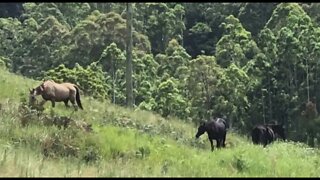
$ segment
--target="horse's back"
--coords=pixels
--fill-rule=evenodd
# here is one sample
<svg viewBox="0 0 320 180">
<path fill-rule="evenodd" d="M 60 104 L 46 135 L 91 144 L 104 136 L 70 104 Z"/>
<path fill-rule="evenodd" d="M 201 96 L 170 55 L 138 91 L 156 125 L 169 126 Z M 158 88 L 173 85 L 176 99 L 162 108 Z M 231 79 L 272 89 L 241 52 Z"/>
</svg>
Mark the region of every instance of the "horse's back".
<svg viewBox="0 0 320 180">
<path fill-rule="evenodd" d="M 217 120 L 215 121 L 218 125 L 220 127 L 226 130 L 228 127 L 228 125 L 225 119 L 221 118 L 217 118 Z"/>
<path fill-rule="evenodd" d="M 75 84 L 67 82 L 63 83 L 60 84 L 68 88 L 74 88 Z"/>
<path fill-rule="evenodd" d="M 71 83 L 66 82 L 64 83 L 54 83 L 54 86 L 56 90 L 63 92 L 68 92 L 69 94 L 69 91 L 73 91 L 75 92 L 76 90 L 75 85 Z"/>
<path fill-rule="evenodd" d="M 46 91 L 48 95 L 53 96 L 53 98 L 57 101 L 63 101 L 69 98 L 71 94 L 75 96 L 76 90 L 73 84 L 71 83 L 58 83 L 48 80 L 50 81 L 46 81 L 44 84 L 46 87 Z"/>
<path fill-rule="evenodd" d="M 224 123 L 220 121 L 218 122 L 214 120 L 210 121 L 207 125 L 210 127 L 208 128 L 210 131 L 209 133 L 213 135 L 211 136 L 217 136 L 224 135 L 226 132 L 226 127 Z"/>
<path fill-rule="evenodd" d="M 258 125 L 253 128 L 251 136 L 252 136 L 252 140 L 254 144 L 264 143 L 265 145 L 275 140 L 275 135 L 271 127 L 270 127 L 266 125 Z"/>
</svg>

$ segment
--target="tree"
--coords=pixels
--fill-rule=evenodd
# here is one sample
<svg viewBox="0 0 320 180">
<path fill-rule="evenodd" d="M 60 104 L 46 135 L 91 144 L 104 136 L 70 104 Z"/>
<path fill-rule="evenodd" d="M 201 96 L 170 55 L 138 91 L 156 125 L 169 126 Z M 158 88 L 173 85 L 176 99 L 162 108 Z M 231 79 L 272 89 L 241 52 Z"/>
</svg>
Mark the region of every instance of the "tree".
<svg viewBox="0 0 320 180">
<path fill-rule="evenodd" d="M 127 106 L 132 107 L 133 107 L 134 102 L 133 101 L 133 96 L 132 77 L 132 3 L 127 3 L 127 42 L 126 49 L 127 57 L 126 55 L 127 60 L 126 65 L 126 98 Z"/>
<path fill-rule="evenodd" d="M 108 92 L 109 96 L 112 97 L 111 103 L 112 101 L 112 103 L 124 105 L 125 103 L 125 93 L 123 83 L 125 80 L 125 71 L 126 61 L 125 57 L 124 52 L 119 49 L 115 43 L 111 43 L 110 45 L 105 48 L 100 58 L 99 57 L 99 62 L 102 66 L 104 72 L 108 80 L 108 83 L 111 84 L 110 92 Z"/>
<path fill-rule="evenodd" d="M 235 63 L 237 66 L 242 67 L 246 65 L 248 61 L 254 58 L 260 51 L 255 42 L 251 37 L 251 33 L 245 30 L 242 25 L 238 19 L 231 15 L 230 14 L 221 25 L 224 28 L 225 32 L 224 34 L 218 42 L 216 46 L 216 57 L 217 63 L 223 67 L 228 67 L 230 63 Z"/>
<path fill-rule="evenodd" d="M 24 3 L 3 3 L 3 1 L 0 5 L 0 18 L 6 18 L 10 17 L 15 18 L 19 18 L 23 12 L 23 6 L 22 4 Z"/>
<path fill-rule="evenodd" d="M 274 94 L 273 103 L 275 107 L 273 111 L 274 117 L 275 118 L 283 122 L 288 126 L 300 133 L 307 131 L 303 126 L 305 123 L 300 114 L 301 110 L 299 108 L 304 101 L 309 101 L 310 97 L 318 96 L 318 84 L 319 76 L 317 72 L 319 71 L 317 57 L 319 57 L 319 37 L 319 29 L 315 27 L 312 20 L 298 3 L 280 3 L 274 11 L 269 21 L 267 22 L 266 27 L 272 31 L 276 38 L 277 57 L 275 58 L 272 70 L 275 73 L 273 78 L 277 80 L 274 87 Z M 316 136 L 312 132 L 318 127 L 314 126 L 309 126 L 315 128 L 306 135 L 312 139 Z M 309 121 L 316 121 L 317 118 L 314 118 Z M 306 140 L 302 138 L 301 140 Z"/>
<path fill-rule="evenodd" d="M 188 95 L 188 99 L 191 104 L 191 114 L 193 121 L 199 122 L 203 118 L 210 119 L 214 113 L 221 109 L 215 109 L 213 108 L 216 103 L 217 97 L 219 92 L 217 87 L 220 79 L 224 74 L 224 70 L 217 64 L 214 56 L 210 56 L 200 55 L 196 59 L 192 59 L 189 64 L 189 72 L 187 82 Z"/>
<path fill-rule="evenodd" d="M 155 93 L 155 100 L 157 103 L 153 110 L 156 112 L 160 113 L 163 117 L 174 116 L 180 118 L 187 118 L 189 115 L 188 101 L 187 100 L 182 94 L 180 90 L 178 89 L 177 85 L 178 83 L 176 79 L 171 77 L 167 74 L 165 74 L 160 81 L 160 83 Z"/>
<path fill-rule="evenodd" d="M 185 29 L 184 20 L 184 7 L 179 4 L 175 4 L 174 7 L 171 7 L 170 4 L 164 3 L 146 3 L 142 4 L 138 4 L 138 8 L 140 8 L 143 15 L 139 15 L 142 19 L 139 21 L 143 21 L 143 25 L 146 27 L 144 32 L 149 38 L 151 43 L 152 49 L 152 53 L 155 55 L 159 53 L 163 53 L 165 50 L 168 44 L 171 39 L 177 39 L 181 44 L 182 42 L 183 30 Z M 143 8 L 139 7 L 140 5 L 147 6 Z"/>
<path fill-rule="evenodd" d="M 20 38 L 19 33 L 23 28 L 21 23 L 18 19 L 8 18 L 0 18 L 0 52 L 1 56 L 7 58 L 11 61 L 13 61 L 13 59 L 15 59 L 14 53 L 19 45 Z M 16 64 L 14 64 L 13 65 L 16 69 Z M 19 64 L 18 66 L 19 66 L 23 64 Z"/>
<path fill-rule="evenodd" d="M 256 38 L 258 34 L 264 27 L 266 23 L 270 18 L 272 14 L 273 11 L 278 3 L 255 3 L 249 2 L 251 3 L 245 3 L 245 5 L 240 8 L 239 12 L 238 17 L 242 24 L 244 28 L 250 32 L 251 32 L 252 36 Z"/>
<path fill-rule="evenodd" d="M 68 30 L 70 29 L 70 25 L 67 22 L 64 16 L 59 9 L 56 3 L 24 3 L 23 5 L 24 9 L 24 12 L 21 16 L 22 20 L 23 19 L 33 18 L 38 24 L 40 24 L 44 21 L 50 16 L 54 16 L 60 23 L 68 28 Z"/>
<path fill-rule="evenodd" d="M 153 110 L 156 105 L 154 98 L 157 90 L 159 78 L 157 75 L 157 70 L 158 72 L 159 65 L 155 60 L 152 54 L 145 54 L 145 52 L 141 51 L 134 50 L 133 53 L 133 79 L 134 77 L 133 85 L 135 97 L 134 96 L 135 102 L 135 103 L 138 107 L 138 108 L 146 110 Z"/>
<path fill-rule="evenodd" d="M 92 9 L 88 3 L 55 3 L 57 7 L 60 11 L 62 14 L 64 18 L 71 28 L 75 27 L 79 22 L 89 15 L 92 10 Z"/>
<path fill-rule="evenodd" d="M 276 98 L 275 95 L 277 91 L 277 86 L 279 79 L 276 79 L 275 76 L 278 71 L 278 67 L 276 66 L 277 58 L 277 54 L 278 50 L 276 44 L 276 38 L 270 29 L 265 28 L 258 34 L 257 41 L 258 46 L 262 51 L 253 59 L 253 63 L 251 66 L 248 64 L 247 70 L 249 74 L 253 75 L 252 79 L 255 77 L 258 81 L 256 85 L 250 93 L 249 97 L 249 101 L 252 102 L 250 110 L 251 118 L 252 125 L 259 123 L 265 123 L 274 119 L 274 117 L 277 106 L 273 104 Z"/>
<path fill-rule="evenodd" d="M 29 65 L 34 66 L 31 68 L 21 69 L 25 76 L 26 75 L 38 76 L 42 77 L 44 72 L 54 67 L 55 67 L 64 62 L 59 58 L 60 54 L 59 49 L 64 41 L 59 37 L 62 37 L 69 33 L 68 28 L 64 26 L 53 16 L 48 16 L 39 26 L 37 30 L 38 34 L 32 42 L 27 55 L 30 59 Z"/>
<path fill-rule="evenodd" d="M 63 52 L 63 58 L 65 62 L 68 67 L 73 67 L 76 62 L 83 66 L 85 66 L 98 59 L 99 59 L 104 49 L 113 42 L 122 50 L 126 50 L 126 20 L 122 18 L 119 14 L 112 12 L 105 14 L 100 13 L 99 11 L 95 10 L 85 19 L 81 21 L 72 29 L 68 35 L 64 37 L 65 40 Z M 138 49 L 146 52 L 150 52 L 150 43 L 147 37 L 144 35 L 133 30 L 132 35 L 132 40 L 133 46 L 138 48 Z"/>
</svg>

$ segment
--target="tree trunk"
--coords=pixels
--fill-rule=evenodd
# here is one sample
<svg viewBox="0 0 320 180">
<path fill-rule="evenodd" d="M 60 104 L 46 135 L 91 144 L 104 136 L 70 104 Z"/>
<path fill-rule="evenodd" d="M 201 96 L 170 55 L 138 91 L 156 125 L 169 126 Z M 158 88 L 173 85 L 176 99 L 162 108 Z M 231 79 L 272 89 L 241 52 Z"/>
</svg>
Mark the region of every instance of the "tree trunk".
<svg viewBox="0 0 320 180">
<path fill-rule="evenodd" d="M 132 3 L 127 3 L 127 34 L 126 53 L 126 62 L 127 60 L 126 67 L 126 90 L 127 98 L 126 96 L 127 106 L 129 107 L 133 107 L 133 95 L 132 76 Z"/>
<path fill-rule="evenodd" d="M 268 89 L 268 93 L 269 107 L 269 121 L 273 120 L 273 110 L 271 97 L 273 95 L 271 94 L 273 90 L 274 89 L 270 87 L 272 87 L 271 85 L 271 81 L 270 74 L 268 74 L 268 82 L 269 84 Z"/>
</svg>

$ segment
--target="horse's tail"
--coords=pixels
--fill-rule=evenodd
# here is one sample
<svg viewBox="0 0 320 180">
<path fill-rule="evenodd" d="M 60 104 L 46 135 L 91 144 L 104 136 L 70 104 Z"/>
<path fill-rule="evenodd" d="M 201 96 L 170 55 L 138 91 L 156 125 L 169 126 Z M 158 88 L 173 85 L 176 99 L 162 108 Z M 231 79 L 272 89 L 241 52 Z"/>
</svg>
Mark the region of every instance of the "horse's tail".
<svg viewBox="0 0 320 180">
<path fill-rule="evenodd" d="M 229 123 L 226 119 L 224 122 L 224 123 L 226 127 L 226 129 L 229 129 Z"/>
<path fill-rule="evenodd" d="M 78 105 L 81 109 L 83 109 L 80 98 L 80 92 L 79 88 L 75 85 L 74 86 L 76 89 L 76 101 Z"/>
<path fill-rule="evenodd" d="M 275 134 L 272 128 L 267 126 L 266 128 L 267 134 L 268 132 L 267 136 L 270 142 L 274 141 L 276 138 L 275 139 Z"/>
</svg>

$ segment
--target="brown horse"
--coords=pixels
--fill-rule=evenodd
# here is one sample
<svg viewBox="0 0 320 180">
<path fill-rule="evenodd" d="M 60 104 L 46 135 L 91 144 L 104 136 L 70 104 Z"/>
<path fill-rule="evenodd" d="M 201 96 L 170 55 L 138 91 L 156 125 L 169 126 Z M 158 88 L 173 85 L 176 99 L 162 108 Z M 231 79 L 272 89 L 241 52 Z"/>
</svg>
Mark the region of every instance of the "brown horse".
<svg viewBox="0 0 320 180">
<path fill-rule="evenodd" d="M 32 89 L 30 89 L 30 99 L 34 101 L 35 100 L 35 96 L 40 95 L 41 95 L 44 100 L 39 104 L 42 105 L 47 101 L 50 100 L 52 104 L 52 107 L 55 107 L 55 102 L 64 102 L 66 107 L 69 107 L 68 103 L 69 99 L 77 111 L 77 108 L 75 104 L 75 101 L 80 108 L 83 109 L 80 99 L 80 94 L 79 89 L 75 84 L 69 83 L 60 83 L 62 84 L 57 83 L 52 80 L 47 80 L 43 82 L 37 87 Z"/>
</svg>

